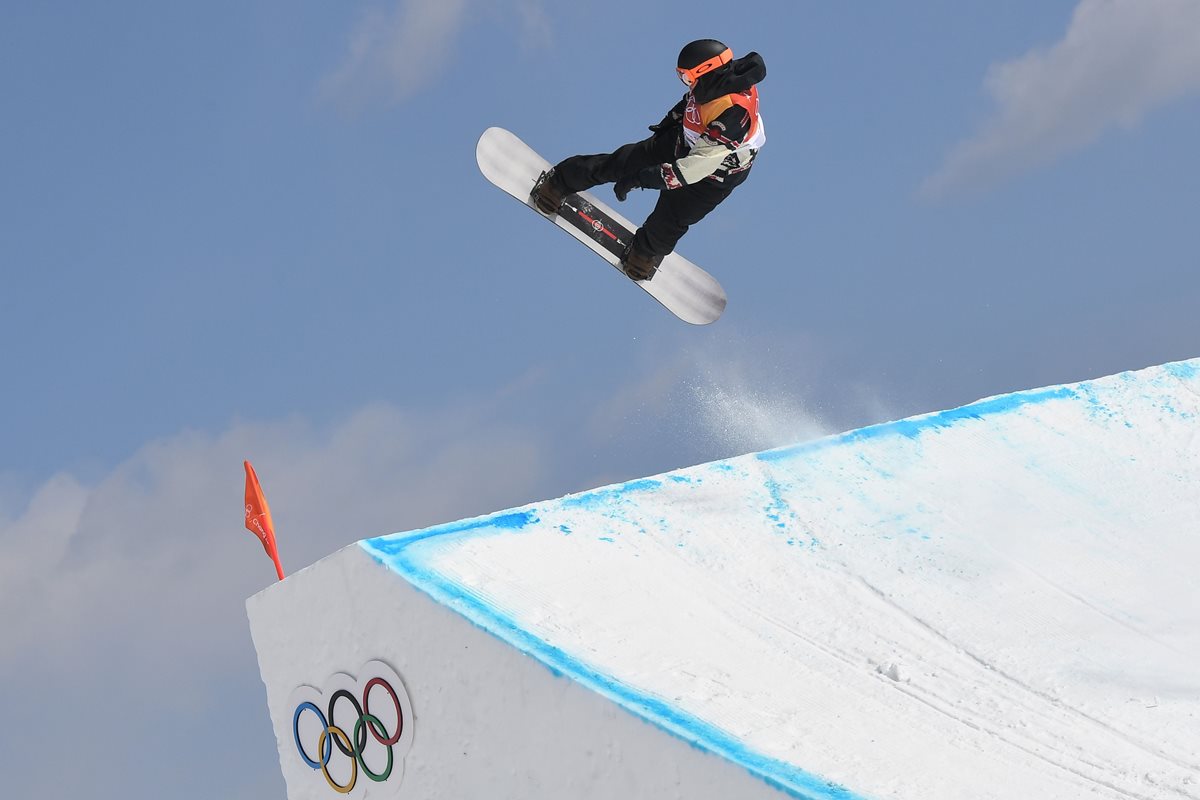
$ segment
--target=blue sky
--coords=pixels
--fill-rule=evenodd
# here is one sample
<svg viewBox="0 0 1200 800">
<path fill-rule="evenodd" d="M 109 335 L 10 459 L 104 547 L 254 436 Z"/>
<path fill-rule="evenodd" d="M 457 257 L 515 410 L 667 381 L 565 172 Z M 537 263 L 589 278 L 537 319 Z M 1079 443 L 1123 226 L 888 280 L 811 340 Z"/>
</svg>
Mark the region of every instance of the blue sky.
<svg viewBox="0 0 1200 800">
<path fill-rule="evenodd" d="M 763 0 L 752 15 L 716 3 L 583 5 L 510 0 L 297 3 L 241 1 L 182 7 L 150 2 L 8 4 L 1 12 L 0 331 L 0 595 L 10 613 L 0 629 L 0 679 L 11 688 L 46 674 L 66 684 L 59 701 L 120 722 L 85 764 L 65 769 L 34 743 L 54 729 L 37 705 L 23 706 L 31 735 L 0 757 L 23 795 L 108 797 L 100 791 L 148 754 L 179 798 L 284 796 L 241 602 L 271 579 L 271 567 L 240 522 L 241 458 L 254 460 L 276 514 L 285 568 L 297 569 L 351 541 L 1026 388 L 1196 356 L 1200 109 L 1200 17 L 1194 0 L 1018 0 L 1007 3 L 840 4 Z M 474 166 L 474 141 L 491 124 L 510 128 L 551 160 L 639 139 L 682 92 L 671 68 L 686 40 L 713 36 L 765 56 L 769 75 L 761 90 L 769 142 L 749 181 L 679 246 L 725 285 L 731 304 L 720 322 L 703 330 L 679 323 L 590 254 L 488 185 Z M 634 219 L 647 214 L 653 198 L 641 192 L 620 210 Z M 151 738 L 167 722 L 189 745 Z M 170 702 L 129 710 L 147 690 Z"/>
</svg>

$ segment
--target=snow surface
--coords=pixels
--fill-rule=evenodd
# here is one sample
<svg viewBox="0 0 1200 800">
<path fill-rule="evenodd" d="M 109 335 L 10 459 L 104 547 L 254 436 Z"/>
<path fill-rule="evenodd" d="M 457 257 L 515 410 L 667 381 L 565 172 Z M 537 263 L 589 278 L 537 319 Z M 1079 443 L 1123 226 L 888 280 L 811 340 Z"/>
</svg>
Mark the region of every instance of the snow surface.
<svg viewBox="0 0 1200 800">
<path fill-rule="evenodd" d="M 369 554 L 432 597 L 518 649 L 677 736 L 731 760 L 796 798 L 955 800 L 963 798 L 1200 798 L 1200 453 L 1200 359 L 1092 381 L 992 398 L 955 410 L 876 426 L 802 445 L 730 459 L 467 521 L 360 542 Z"/>
</svg>

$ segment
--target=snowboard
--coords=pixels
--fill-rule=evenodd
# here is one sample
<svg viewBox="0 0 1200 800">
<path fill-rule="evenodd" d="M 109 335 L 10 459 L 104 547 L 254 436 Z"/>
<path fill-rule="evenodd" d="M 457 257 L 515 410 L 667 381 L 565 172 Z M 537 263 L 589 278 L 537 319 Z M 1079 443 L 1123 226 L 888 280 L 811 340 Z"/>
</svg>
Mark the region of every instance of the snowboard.
<svg viewBox="0 0 1200 800">
<path fill-rule="evenodd" d="M 652 279 L 633 282 L 680 319 L 691 324 L 702 325 L 712 323 L 720 317 L 726 305 L 726 295 L 719 283 L 705 271 L 675 252 L 665 257 Z M 534 187 L 551 165 L 514 134 L 502 128 L 493 127 L 486 130 L 478 141 L 476 153 L 478 166 L 488 180 L 530 208 L 541 218 L 552 220 L 537 209 L 532 199 Z M 637 227 L 586 191 L 566 196 L 553 222 L 605 260 L 627 278 L 618 264 Z"/>
</svg>

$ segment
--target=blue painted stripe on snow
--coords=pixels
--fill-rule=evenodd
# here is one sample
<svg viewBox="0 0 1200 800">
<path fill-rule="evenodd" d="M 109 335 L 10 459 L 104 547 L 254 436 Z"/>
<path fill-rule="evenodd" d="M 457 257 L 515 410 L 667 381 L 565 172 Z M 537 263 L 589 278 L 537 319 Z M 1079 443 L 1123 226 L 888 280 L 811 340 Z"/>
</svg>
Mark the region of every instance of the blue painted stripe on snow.
<svg viewBox="0 0 1200 800">
<path fill-rule="evenodd" d="M 965 420 L 976 420 L 1013 411 L 1024 406 L 1038 404 L 1051 400 L 1077 397 L 1077 392 L 1073 388 L 1064 386 L 1050 389 L 1007 395 L 980 401 L 959 408 L 913 418 L 875 425 L 827 438 L 756 454 L 757 459 L 768 462 L 780 461 L 838 446 L 891 436 L 902 436 L 914 440 L 926 431 L 949 428 Z"/>
<path fill-rule="evenodd" d="M 427 567 L 421 566 L 407 550 L 408 546 L 429 537 L 415 538 L 384 537 L 360 541 L 359 545 L 380 564 L 397 573 L 436 601 L 457 611 L 480 628 L 533 657 L 557 675 L 565 675 L 609 698 L 668 733 L 704 750 L 709 751 L 741 765 L 752 775 L 781 791 L 800 800 L 868 800 L 862 796 L 783 761 L 755 752 L 731 734 L 660 699 L 635 689 L 586 665 L 581 661 L 536 636 L 494 607 Z M 488 526 L 486 517 L 462 528 L 462 532 L 477 531 Z"/>
<path fill-rule="evenodd" d="M 488 529 L 519 530 L 538 521 L 538 517 L 531 511 L 516 511 L 465 520 L 432 527 L 403 534 L 395 534 L 370 540 L 383 554 L 398 553 L 409 544 L 438 536 Z"/>
<path fill-rule="evenodd" d="M 1197 378 L 1200 373 L 1200 359 L 1188 361 L 1176 362 L 1164 365 L 1164 370 L 1176 377 L 1185 380 L 1191 380 Z"/>
<path fill-rule="evenodd" d="M 633 493 L 652 491 L 661 487 L 663 481 L 647 478 L 632 481 L 611 487 L 599 489 L 564 498 L 559 502 L 562 509 L 594 509 L 611 503 Z"/>
</svg>

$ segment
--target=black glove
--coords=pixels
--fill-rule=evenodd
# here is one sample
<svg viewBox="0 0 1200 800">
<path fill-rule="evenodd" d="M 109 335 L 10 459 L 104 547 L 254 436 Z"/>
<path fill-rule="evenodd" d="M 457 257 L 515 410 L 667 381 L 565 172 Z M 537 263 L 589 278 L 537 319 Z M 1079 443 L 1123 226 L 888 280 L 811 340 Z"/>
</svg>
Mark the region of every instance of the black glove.
<svg viewBox="0 0 1200 800">
<path fill-rule="evenodd" d="M 632 188 L 637 187 L 637 174 L 635 173 L 618 180 L 614 186 L 614 193 L 618 201 L 624 202 Z"/>
<path fill-rule="evenodd" d="M 683 114 L 686 101 L 686 94 L 684 99 L 677 103 L 663 118 L 659 123 L 649 126 L 649 130 L 655 133 L 669 130 L 682 124 Z"/>
<path fill-rule="evenodd" d="M 658 165 L 653 165 L 620 179 L 614 184 L 614 193 L 618 200 L 624 202 L 632 188 L 647 189 L 665 189 L 666 185 L 662 175 L 662 168 Z"/>
<path fill-rule="evenodd" d="M 651 132 L 658 133 L 668 131 L 681 125 L 682 117 L 674 115 L 673 113 L 668 113 L 659 123 L 648 126 L 648 128 Z"/>
</svg>

